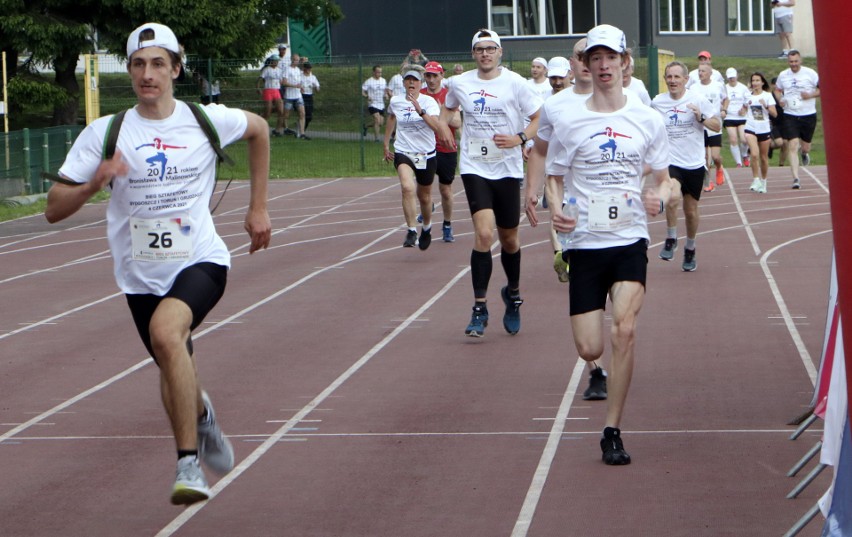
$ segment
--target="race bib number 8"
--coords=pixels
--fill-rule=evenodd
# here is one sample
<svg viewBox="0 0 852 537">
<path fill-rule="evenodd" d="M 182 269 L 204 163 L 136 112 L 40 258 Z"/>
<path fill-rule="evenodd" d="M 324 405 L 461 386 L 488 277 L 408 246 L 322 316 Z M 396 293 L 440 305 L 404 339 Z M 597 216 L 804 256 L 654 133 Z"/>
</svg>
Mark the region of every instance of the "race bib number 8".
<svg viewBox="0 0 852 537">
<path fill-rule="evenodd" d="M 498 148 L 492 139 L 480 138 L 469 139 L 468 146 L 468 155 L 471 160 L 479 162 L 498 162 L 503 159 L 502 150 Z"/>
<path fill-rule="evenodd" d="M 138 261 L 173 262 L 189 260 L 192 255 L 192 228 L 189 218 L 185 217 L 175 218 L 153 219 L 131 218 L 130 225 L 133 259 Z"/>
<path fill-rule="evenodd" d="M 590 198 L 589 203 L 589 231 L 614 231 L 630 226 L 632 218 L 626 196 L 613 195 L 611 196 L 598 196 Z"/>
</svg>

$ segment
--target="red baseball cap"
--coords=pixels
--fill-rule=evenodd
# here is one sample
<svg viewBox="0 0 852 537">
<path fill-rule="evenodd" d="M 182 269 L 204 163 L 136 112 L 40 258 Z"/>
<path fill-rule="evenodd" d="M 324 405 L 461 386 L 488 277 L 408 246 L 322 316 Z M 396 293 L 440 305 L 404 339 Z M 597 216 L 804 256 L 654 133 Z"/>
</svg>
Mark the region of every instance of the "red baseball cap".
<svg viewBox="0 0 852 537">
<path fill-rule="evenodd" d="M 430 73 L 435 73 L 440 74 L 444 73 L 444 69 L 441 64 L 435 61 L 429 61 L 425 66 L 425 72 Z"/>
<path fill-rule="evenodd" d="M 705 57 L 709 59 L 713 58 L 712 57 L 710 52 L 706 51 L 702 51 L 698 53 L 698 58 Z"/>
</svg>

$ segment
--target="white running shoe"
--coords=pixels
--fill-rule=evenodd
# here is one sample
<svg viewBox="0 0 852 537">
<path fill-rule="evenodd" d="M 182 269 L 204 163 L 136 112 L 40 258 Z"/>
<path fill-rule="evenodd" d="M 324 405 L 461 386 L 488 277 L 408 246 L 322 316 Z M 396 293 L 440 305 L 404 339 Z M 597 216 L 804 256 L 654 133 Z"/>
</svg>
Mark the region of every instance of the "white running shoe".
<svg viewBox="0 0 852 537">
<path fill-rule="evenodd" d="M 202 399 L 207 412 L 206 419 L 199 421 L 197 428 L 197 447 L 201 461 L 220 476 L 232 471 L 234 464 L 234 455 L 232 445 L 222 432 L 217 423 L 212 405 L 206 392 L 202 390 Z"/>
<path fill-rule="evenodd" d="M 767 193 L 767 181 L 765 178 L 764 180 L 760 180 L 760 185 L 758 189 L 757 190 L 758 193 L 762 193 L 763 194 Z"/>
<path fill-rule="evenodd" d="M 188 456 L 180 459 L 177 464 L 176 477 L 171 496 L 171 503 L 175 505 L 188 505 L 207 500 L 210 496 L 210 490 L 207 484 L 204 474 L 196 457 L 192 456 Z"/>
<path fill-rule="evenodd" d="M 754 179 L 749 188 L 749 190 L 754 192 L 758 192 L 761 185 L 761 179 L 759 178 L 754 178 Z"/>
</svg>

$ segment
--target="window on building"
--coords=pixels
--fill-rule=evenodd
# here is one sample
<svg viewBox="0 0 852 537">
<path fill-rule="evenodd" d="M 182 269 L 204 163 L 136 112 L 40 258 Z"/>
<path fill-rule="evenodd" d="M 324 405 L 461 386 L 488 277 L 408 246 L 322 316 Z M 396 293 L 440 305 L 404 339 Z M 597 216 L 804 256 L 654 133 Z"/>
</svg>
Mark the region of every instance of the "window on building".
<svg viewBox="0 0 852 537">
<path fill-rule="evenodd" d="M 729 33 L 768 33 L 773 31 L 773 15 L 771 11 L 771 4 L 770 0 L 728 0 L 728 29 Z"/>
<path fill-rule="evenodd" d="M 491 28 L 501 36 L 530 36 L 575 35 L 585 34 L 588 30 L 597 24 L 597 3 L 586 0 L 489 0 L 489 11 Z"/>
<path fill-rule="evenodd" d="M 708 0 L 659 0 L 659 27 L 661 33 L 709 33 L 708 12 Z"/>
</svg>

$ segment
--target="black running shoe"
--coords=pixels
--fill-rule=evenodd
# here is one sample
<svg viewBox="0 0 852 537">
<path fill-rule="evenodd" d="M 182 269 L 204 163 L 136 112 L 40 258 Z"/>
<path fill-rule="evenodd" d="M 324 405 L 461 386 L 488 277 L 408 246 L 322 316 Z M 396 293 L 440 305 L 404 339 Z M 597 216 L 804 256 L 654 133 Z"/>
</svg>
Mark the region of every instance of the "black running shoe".
<svg viewBox="0 0 852 537">
<path fill-rule="evenodd" d="M 503 324 L 504 328 L 510 335 L 514 335 L 518 333 L 521 327 L 521 319 L 519 309 L 523 302 L 519 295 L 511 296 L 507 285 L 501 289 L 501 296 L 506 307 L 503 319 Z"/>
<path fill-rule="evenodd" d="M 602 452 L 602 460 L 608 465 L 625 465 L 630 464 L 631 460 L 630 456 L 624 449 L 620 429 L 611 427 L 606 427 L 603 432 L 603 436 L 600 441 Z"/>
<path fill-rule="evenodd" d="M 408 230 L 406 236 L 403 247 L 413 247 L 417 241 L 417 232 L 413 230 Z"/>
<path fill-rule="evenodd" d="M 428 230 L 422 229 L 418 241 L 418 246 L 420 250 L 426 250 L 431 243 L 431 229 Z"/>
<path fill-rule="evenodd" d="M 589 373 L 589 385 L 583 395 L 583 400 L 607 400 L 607 384 L 606 382 L 607 374 L 601 367 L 597 367 Z"/>
</svg>

